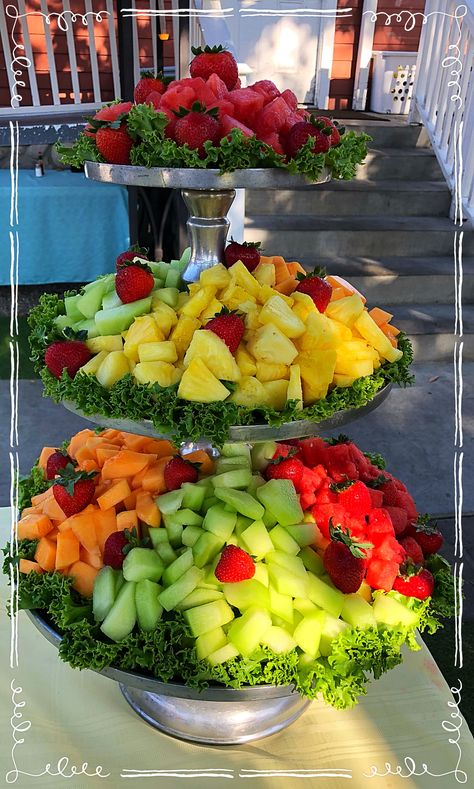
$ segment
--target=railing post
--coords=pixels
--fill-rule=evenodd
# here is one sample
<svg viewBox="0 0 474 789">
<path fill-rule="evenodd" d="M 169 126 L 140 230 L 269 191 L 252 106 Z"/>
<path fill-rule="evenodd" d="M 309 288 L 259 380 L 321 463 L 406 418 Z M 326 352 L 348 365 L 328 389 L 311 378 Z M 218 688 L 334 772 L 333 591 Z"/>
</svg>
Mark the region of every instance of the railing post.
<svg viewBox="0 0 474 789">
<path fill-rule="evenodd" d="M 361 111 L 366 110 L 368 84 L 370 64 L 372 56 L 377 6 L 377 0 L 363 0 L 361 23 L 355 73 L 353 101 L 351 109 Z"/>
</svg>

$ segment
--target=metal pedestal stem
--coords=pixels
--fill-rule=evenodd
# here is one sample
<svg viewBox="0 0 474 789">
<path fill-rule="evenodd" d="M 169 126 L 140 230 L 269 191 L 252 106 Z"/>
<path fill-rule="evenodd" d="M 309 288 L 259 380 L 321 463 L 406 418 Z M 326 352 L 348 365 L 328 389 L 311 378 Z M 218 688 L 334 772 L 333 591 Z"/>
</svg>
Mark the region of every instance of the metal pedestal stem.
<svg viewBox="0 0 474 789">
<path fill-rule="evenodd" d="M 235 197 L 235 189 L 208 190 L 204 189 L 182 189 L 181 193 L 190 215 L 187 224 L 190 239 L 191 253 L 190 261 L 183 275 L 185 282 L 194 282 L 198 280 L 201 272 L 223 261 L 224 251 L 230 222 L 227 218 L 227 214 Z"/>
</svg>

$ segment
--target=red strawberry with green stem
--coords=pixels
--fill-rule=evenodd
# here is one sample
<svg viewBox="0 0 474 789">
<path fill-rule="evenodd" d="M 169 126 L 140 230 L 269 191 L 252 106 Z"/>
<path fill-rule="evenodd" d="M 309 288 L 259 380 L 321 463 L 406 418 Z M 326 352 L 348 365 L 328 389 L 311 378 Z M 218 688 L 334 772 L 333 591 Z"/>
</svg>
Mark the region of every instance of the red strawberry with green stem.
<svg viewBox="0 0 474 789">
<path fill-rule="evenodd" d="M 430 571 L 425 568 L 417 571 L 408 566 L 405 573 L 401 576 L 397 576 L 393 584 L 393 590 L 409 597 L 414 597 L 421 600 L 425 599 L 433 594 L 435 584 L 433 576 Z"/>
<path fill-rule="evenodd" d="M 136 104 L 146 103 L 146 100 L 150 93 L 155 92 L 162 94 L 166 90 L 167 82 L 162 73 L 155 74 L 149 70 L 141 74 L 141 78 L 136 85 L 134 91 L 134 100 Z"/>
<path fill-rule="evenodd" d="M 330 490 L 338 494 L 338 503 L 342 505 L 349 514 L 356 516 L 365 516 L 369 514 L 372 509 L 372 502 L 369 490 L 363 482 L 347 480 L 330 485 Z"/>
<path fill-rule="evenodd" d="M 226 248 L 224 254 L 224 262 L 227 268 L 231 266 L 235 263 L 240 260 L 251 273 L 260 263 L 260 250 L 261 242 L 244 242 L 240 243 L 235 241 L 231 238 L 231 242 Z"/>
<path fill-rule="evenodd" d="M 245 326 L 244 321 L 240 314 L 236 311 L 232 311 L 225 307 L 220 311 L 203 327 L 207 330 L 213 331 L 227 346 L 233 355 L 235 354 L 241 341 L 245 331 Z"/>
<path fill-rule="evenodd" d="M 124 261 L 123 262 L 115 277 L 115 289 L 119 297 L 123 303 L 129 303 L 147 297 L 154 287 L 154 279 L 149 266 L 145 263 L 136 263 Z"/>
<path fill-rule="evenodd" d="M 55 478 L 57 474 L 69 464 L 73 464 L 71 458 L 64 452 L 60 450 L 57 450 L 51 454 L 47 460 L 45 473 L 48 480 L 51 480 Z"/>
<path fill-rule="evenodd" d="M 328 153 L 331 145 L 330 139 L 333 130 L 321 122 L 312 117 L 307 121 L 302 121 L 294 124 L 289 131 L 285 143 L 285 151 L 289 159 L 295 158 L 298 152 L 309 139 L 313 138 L 312 154 Z"/>
<path fill-rule="evenodd" d="M 56 501 L 66 516 L 70 517 L 75 514 L 80 512 L 92 501 L 95 490 L 95 485 L 93 479 L 95 476 L 95 472 L 76 471 L 72 464 L 68 464 L 65 468 L 61 470 L 52 488 L 53 494 Z"/>
<path fill-rule="evenodd" d="M 335 586 L 346 594 L 357 592 L 364 578 L 366 570 L 366 555 L 365 551 L 373 547 L 371 543 L 363 543 L 357 542 L 352 539 L 348 529 L 343 530 L 340 526 L 334 527 L 331 521 L 329 527 L 329 535 L 331 541 L 324 552 L 323 561 L 325 569 Z"/>
<path fill-rule="evenodd" d="M 189 148 L 197 150 L 200 158 L 204 158 L 205 154 L 204 143 L 209 141 L 216 146 L 221 138 L 221 134 L 220 125 L 218 119 L 218 108 L 213 108 L 208 110 L 198 102 L 194 102 L 190 110 L 182 108 L 176 113 L 177 119 L 174 129 L 174 139 L 178 145 L 188 145 Z"/>
<path fill-rule="evenodd" d="M 297 278 L 300 281 L 296 288 L 296 292 L 305 293 L 311 297 L 317 308 L 320 313 L 324 313 L 331 299 L 332 293 L 332 287 L 324 278 L 326 274 L 325 270 L 317 266 L 313 271 L 305 275 L 298 273 Z"/>
<path fill-rule="evenodd" d="M 99 152 L 106 162 L 113 164 L 130 164 L 130 152 L 133 145 L 133 141 L 127 131 L 126 123 L 120 123 L 117 127 L 113 124 L 99 128 L 95 136 L 97 148 Z"/>
<path fill-rule="evenodd" d="M 132 245 L 129 249 L 119 254 L 116 259 L 116 268 L 117 270 L 124 266 L 125 263 L 128 263 L 133 261 L 135 257 L 138 257 L 145 262 L 148 261 L 148 249 L 140 247 L 139 245 Z"/>
<path fill-rule="evenodd" d="M 205 80 L 213 74 L 217 74 L 225 84 L 228 90 L 232 90 L 235 86 L 238 79 L 238 68 L 237 63 L 232 54 L 220 45 L 211 47 L 207 46 L 203 48 L 192 47 L 192 52 L 195 56 L 190 65 L 190 73 L 192 78 L 201 77 Z"/>
<path fill-rule="evenodd" d="M 55 342 L 49 345 L 45 353 L 45 364 L 49 371 L 58 379 L 60 379 L 63 371 L 65 369 L 70 378 L 74 378 L 78 370 L 91 359 L 92 355 L 86 344 L 78 340 L 67 340 Z"/>
<path fill-rule="evenodd" d="M 334 147 L 339 144 L 341 137 L 345 132 L 345 128 L 340 126 L 338 122 L 324 116 L 316 117 L 316 120 L 324 124 L 325 127 L 331 129 L 330 142 L 330 146 Z"/>
<path fill-rule="evenodd" d="M 423 552 L 420 546 L 416 540 L 412 537 L 408 536 L 403 538 L 399 540 L 400 544 L 403 548 L 407 556 L 414 564 L 418 565 L 422 565 L 424 562 L 424 557 Z"/>
<path fill-rule="evenodd" d="M 235 583 L 252 578 L 255 573 L 255 564 L 251 556 L 246 552 L 240 548 L 232 544 L 225 547 L 215 569 L 215 577 L 222 583 Z"/>
<path fill-rule="evenodd" d="M 192 463 L 179 455 L 175 455 L 166 465 L 164 469 L 164 479 L 168 491 L 179 489 L 183 483 L 195 483 L 198 479 L 198 472 L 199 464 Z"/>
<path fill-rule="evenodd" d="M 425 556 L 437 553 L 442 547 L 444 540 L 443 536 L 437 527 L 437 523 L 431 519 L 428 515 L 418 516 L 417 521 L 409 526 L 408 533 L 416 540 Z"/>
</svg>

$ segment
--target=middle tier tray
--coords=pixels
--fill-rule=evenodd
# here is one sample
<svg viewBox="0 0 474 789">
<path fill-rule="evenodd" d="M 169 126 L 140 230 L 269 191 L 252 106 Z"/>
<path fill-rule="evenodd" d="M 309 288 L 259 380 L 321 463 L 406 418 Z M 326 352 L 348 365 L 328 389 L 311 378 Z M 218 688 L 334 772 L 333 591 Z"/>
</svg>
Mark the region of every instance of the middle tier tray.
<svg viewBox="0 0 474 789">
<path fill-rule="evenodd" d="M 339 428 L 371 412 L 381 405 L 388 396 L 393 385 L 389 383 L 382 388 L 369 403 L 361 407 L 338 411 L 332 417 L 318 422 L 310 420 L 298 420 L 286 423 L 280 426 L 274 426 L 266 424 L 238 425 L 230 427 L 227 442 L 244 442 L 255 443 L 273 440 L 295 439 L 314 435 L 320 432 L 331 431 Z M 111 417 L 106 417 L 99 414 L 86 414 L 69 401 L 61 402 L 67 410 L 93 423 L 107 428 L 111 428 L 126 432 L 158 438 L 172 439 L 171 433 L 156 429 L 151 420 L 136 421 Z"/>
</svg>

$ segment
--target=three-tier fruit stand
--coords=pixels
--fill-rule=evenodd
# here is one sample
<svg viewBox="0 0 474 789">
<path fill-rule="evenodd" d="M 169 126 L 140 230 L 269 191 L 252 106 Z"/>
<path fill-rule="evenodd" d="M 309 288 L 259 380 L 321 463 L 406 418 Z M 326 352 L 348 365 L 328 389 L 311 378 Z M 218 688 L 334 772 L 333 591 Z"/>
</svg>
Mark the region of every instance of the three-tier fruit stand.
<svg viewBox="0 0 474 789">
<path fill-rule="evenodd" d="M 118 682 L 122 693 L 135 712 L 156 728 L 178 738 L 208 744 L 232 744 L 246 742 L 272 734 L 286 727 L 299 717 L 309 704 L 309 700 L 297 693 L 292 686 L 256 686 L 237 690 L 216 686 L 200 692 L 179 683 L 163 683 L 149 676 L 108 667 L 99 673 Z M 179 189 L 191 214 L 187 222 L 192 256 L 182 278 L 189 283 L 197 281 L 202 271 L 222 261 L 229 226 L 228 213 L 238 188 L 275 190 L 282 189 L 311 189 L 330 180 L 330 172 L 325 169 L 316 183 L 301 175 L 293 175 L 275 168 L 242 170 L 220 175 L 219 170 L 154 168 L 87 162 L 85 166 L 86 177 L 100 182 L 143 187 L 165 187 Z M 377 408 L 387 397 L 392 387 L 388 384 L 378 392 L 371 402 L 361 408 L 340 411 L 322 422 L 299 420 L 275 427 L 265 424 L 230 427 L 228 441 L 253 443 L 276 439 L 281 440 L 310 436 L 321 430 L 333 430 Z M 149 420 L 137 421 L 84 414 L 72 403 L 67 401 L 62 404 L 71 411 L 102 426 L 159 438 L 171 438 L 157 430 Z M 41 632 L 52 643 L 59 647 L 61 638 L 36 612 L 29 612 L 30 617 Z M 212 449 L 205 435 L 200 445 Z"/>
</svg>

